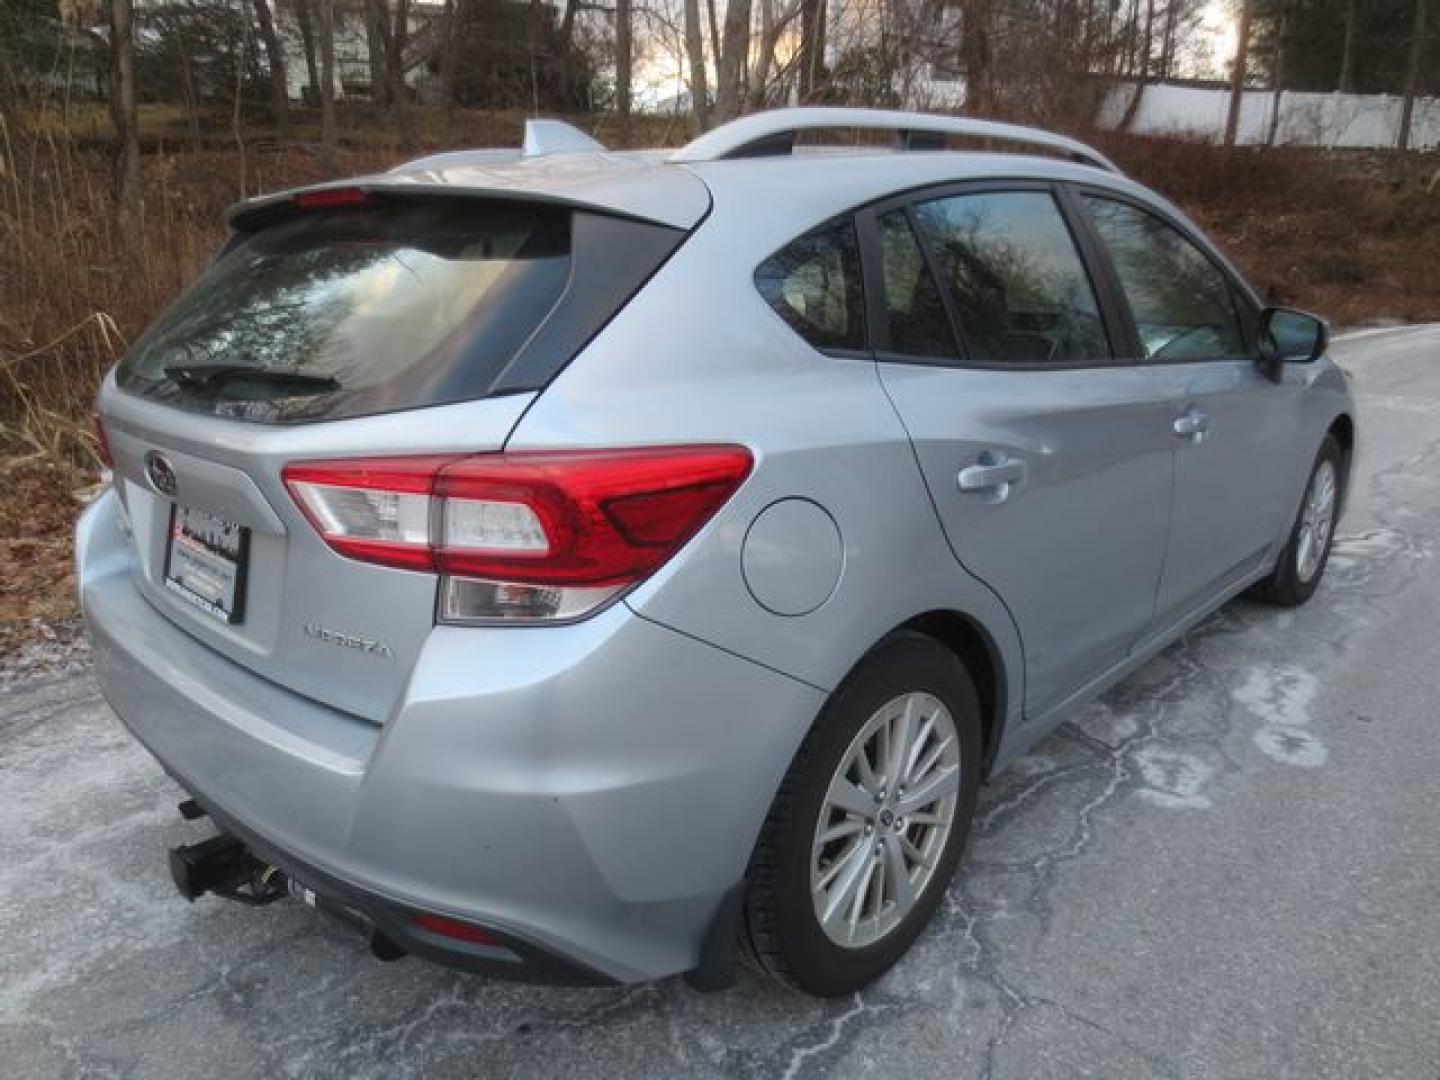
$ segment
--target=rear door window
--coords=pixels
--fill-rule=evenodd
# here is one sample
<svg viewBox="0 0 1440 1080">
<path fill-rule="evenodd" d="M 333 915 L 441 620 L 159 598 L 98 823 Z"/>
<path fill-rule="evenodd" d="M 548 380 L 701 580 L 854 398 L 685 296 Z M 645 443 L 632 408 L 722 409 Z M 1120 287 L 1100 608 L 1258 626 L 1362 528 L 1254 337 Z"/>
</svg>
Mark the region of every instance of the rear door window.
<svg viewBox="0 0 1440 1080">
<path fill-rule="evenodd" d="M 964 194 L 916 203 L 914 210 L 919 227 L 934 256 L 957 310 L 968 361 L 1012 366 L 1081 365 L 1107 362 L 1112 355 L 1093 289 L 1083 263 L 1053 195 L 1042 190 Z"/>
<path fill-rule="evenodd" d="M 475 397 L 545 319 L 567 288 L 571 258 L 571 211 L 552 207 L 453 200 L 394 204 L 303 214 L 240 238 L 153 327 L 121 363 L 117 375 L 121 388 L 197 411 L 257 420 L 278 421 L 357 415 Z"/>
<path fill-rule="evenodd" d="M 1154 215 L 1129 204 L 1098 196 L 1084 195 L 1081 200 L 1096 231 L 1109 254 L 1132 313 L 1145 359 L 1180 361 L 1239 356 L 1247 352 L 1230 283 L 1218 266 L 1175 228 Z"/>
<path fill-rule="evenodd" d="M 796 239 L 761 264 L 755 273 L 755 285 L 768 304 L 798 335 L 818 349 L 863 350 L 866 346 L 863 293 L 858 245 L 853 221 L 847 217 L 836 219 Z"/>
</svg>

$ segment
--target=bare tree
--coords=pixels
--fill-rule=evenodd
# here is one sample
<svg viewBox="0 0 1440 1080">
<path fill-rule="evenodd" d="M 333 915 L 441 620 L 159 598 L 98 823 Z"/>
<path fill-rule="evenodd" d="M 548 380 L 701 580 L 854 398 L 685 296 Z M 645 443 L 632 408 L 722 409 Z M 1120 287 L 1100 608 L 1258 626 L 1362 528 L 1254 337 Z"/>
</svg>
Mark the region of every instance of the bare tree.
<svg viewBox="0 0 1440 1080">
<path fill-rule="evenodd" d="M 631 90 L 633 57 L 632 34 L 633 24 L 631 0 L 616 0 L 615 19 L 616 71 L 616 105 L 622 142 L 629 144 L 631 133 Z"/>
<path fill-rule="evenodd" d="M 366 18 L 366 41 L 370 79 L 370 97 L 375 104 L 388 105 L 390 84 L 388 72 L 388 9 L 384 0 L 366 0 L 365 6 Z"/>
<path fill-rule="evenodd" d="M 313 0 L 294 0 L 294 8 L 297 26 L 300 33 L 309 84 L 311 92 L 318 100 L 320 84 L 312 7 Z"/>
<path fill-rule="evenodd" d="M 336 124 L 334 94 L 335 78 L 334 31 L 334 0 L 318 0 L 320 7 L 320 69 L 321 73 L 320 96 L 322 115 L 322 141 L 328 169 L 335 170 Z"/>
<path fill-rule="evenodd" d="M 710 126 L 709 94 L 703 33 L 700 16 L 699 0 L 684 0 L 684 27 L 685 45 L 690 73 L 690 90 L 693 112 L 702 131 Z"/>
<path fill-rule="evenodd" d="M 740 114 L 744 102 L 751 27 L 751 0 L 727 0 L 721 52 L 717 64 L 717 91 L 716 114 L 721 122 L 734 118 Z"/>
<path fill-rule="evenodd" d="M 1418 88 L 1426 32 L 1427 0 L 1415 0 L 1414 18 L 1409 45 L 1409 54 L 1403 90 L 1403 101 L 1396 143 L 1396 149 L 1402 152 L 1408 150 L 1412 123 L 1414 101 Z"/>
<path fill-rule="evenodd" d="M 1353 88 L 1354 66 L 1354 49 L 1359 7 L 1359 0 L 1349 0 L 1347 10 L 1343 43 L 1342 60 L 1337 89 L 1341 93 L 1349 93 Z"/>
<path fill-rule="evenodd" d="M 111 78 L 110 108 L 117 136 L 114 175 L 118 226 L 132 239 L 139 230 L 140 191 L 137 96 L 136 92 L 134 22 L 132 0 L 111 0 L 110 8 Z"/>
<path fill-rule="evenodd" d="M 270 76 L 272 117 L 279 135 L 283 138 L 288 128 L 288 89 L 283 52 L 276 29 L 274 17 L 268 0 L 253 0 L 260 36 L 266 53 Z"/>
<path fill-rule="evenodd" d="M 1277 138 L 1280 120 L 1284 78 L 1284 68 L 1285 44 L 1290 14 L 1290 2 L 1286 0 L 1281 7 L 1278 26 L 1274 35 L 1271 68 L 1273 90 L 1271 112 L 1266 141 L 1267 146 L 1273 146 Z"/>
<path fill-rule="evenodd" d="M 826 42 L 826 27 L 827 9 L 826 0 L 800 0 L 800 17 L 801 23 L 797 57 L 799 99 L 803 105 L 815 100 L 823 71 Z"/>
<path fill-rule="evenodd" d="M 1155 8 L 1155 0 L 1148 0 L 1136 84 L 1120 124 L 1121 129 L 1127 131 L 1131 129 L 1139 111 L 1150 77 Z"/>
<path fill-rule="evenodd" d="M 961 58 L 965 73 L 966 85 L 965 110 L 972 114 L 985 114 L 993 111 L 995 102 L 992 75 L 992 55 L 991 34 L 993 15 L 991 0 L 965 0 L 962 9 L 961 44 Z"/>
<path fill-rule="evenodd" d="M 1252 17 L 1253 0 L 1242 0 L 1241 10 L 1237 33 L 1237 47 L 1231 77 L 1231 93 L 1225 131 L 1225 145 L 1230 146 L 1235 145 L 1247 71 L 1249 37 Z"/>
</svg>

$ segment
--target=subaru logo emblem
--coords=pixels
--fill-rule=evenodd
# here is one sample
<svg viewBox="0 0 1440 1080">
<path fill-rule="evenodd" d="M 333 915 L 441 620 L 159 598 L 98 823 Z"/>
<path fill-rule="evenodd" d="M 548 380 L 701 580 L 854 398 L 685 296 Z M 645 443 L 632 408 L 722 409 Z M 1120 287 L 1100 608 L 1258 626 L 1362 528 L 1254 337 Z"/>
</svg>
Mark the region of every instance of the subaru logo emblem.
<svg viewBox="0 0 1440 1080">
<path fill-rule="evenodd" d="M 169 461 L 159 452 L 152 450 L 147 453 L 145 461 L 146 476 L 154 489 L 159 493 L 172 498 L 176 493 L 178 485 L 176 475 Z"/>
</svg>

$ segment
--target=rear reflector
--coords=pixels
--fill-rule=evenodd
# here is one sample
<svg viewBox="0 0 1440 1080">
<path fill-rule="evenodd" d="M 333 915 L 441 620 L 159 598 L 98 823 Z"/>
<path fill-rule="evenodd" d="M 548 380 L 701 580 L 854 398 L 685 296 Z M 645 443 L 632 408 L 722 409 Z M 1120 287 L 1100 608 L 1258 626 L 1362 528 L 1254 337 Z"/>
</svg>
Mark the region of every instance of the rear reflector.
<svg viewBox="0 0 1440 1080">
<path fill-rule="evenodd" d="M 430 933 L 473 944 L 493 946 L 502 944 L 495 936 L 483 929 L 468 923 L 442 916 L 427 913 L 416 915 L 412 921 L 416 927 Z"/>
<path fill-rule="evenodd" d="M 657 569 L 706 523 L 746 478 L 753 463 L 749 451 L 737 446 L 685 447 L 372 459 L 296 463 L 285 468 L 282 477 L 302 511 L 333 550 L 361 561 L 444 574 L 441 619 L 461 622 L 579 617 Z"/>
</svg>

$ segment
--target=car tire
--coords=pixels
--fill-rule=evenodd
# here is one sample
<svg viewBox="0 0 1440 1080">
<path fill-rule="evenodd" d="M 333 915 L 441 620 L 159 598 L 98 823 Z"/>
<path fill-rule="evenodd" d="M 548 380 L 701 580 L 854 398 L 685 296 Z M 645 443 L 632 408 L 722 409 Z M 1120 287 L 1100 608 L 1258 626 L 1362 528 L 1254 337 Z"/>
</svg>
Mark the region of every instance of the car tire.
<svg viewBox="0 0 1440 1080">
<path fill-rule="evenodd" d="M 776 797 L 750 864 L 745 909 L 746 934 L 752 956 L 764 970 L 795 989 L 826 997 L 850 993 L 872 982 L 904 954 L 933 916 L 955 871 L 974 811 L 981 771 L 982 725 L 977 693 L 966 669 L 950 650 L 923 634 L 904 632 L 892 635 L 870 652 L 830 698 L 796 755 Z M 953 794 L 931 804 L 920 801 L 950 788 L 952 772 L 959 779 Z M 856 747 L 872 770 L 869 783 L 840 781 L 862 778 Z M 894 768 L 888 763 L 890 745 L 905 745 Z M 841 915 L 822 923 L 822 910 L 838 904 Z M 847 807 L 859 791 L 869 811 Z M 904 773 L 913 779 L 910 789 L 890 778 Z M 826 842 L 823 837 L 846 830 L 845 836 Z M 840 791 L 847 808 L 832 801 Z M 946 744 L 953 733 L 953 754 Z"/>
<path fill-rule="evenodd" d="M 1271 575 L 1257 585 L 1257 594 L 1266 601 L 1280 606 L 1295 607 L 1307 602 L 1317 589 L 1327 563 L 1344 491 L 1343 453 L 1336 439 L 1328 433 L 1323 440 L 1308 476 L 1301 503 L 1285 546 Z"/>
</svg>

